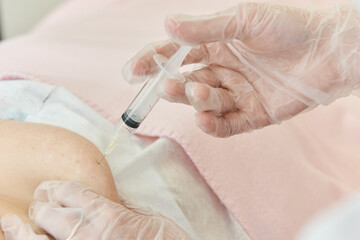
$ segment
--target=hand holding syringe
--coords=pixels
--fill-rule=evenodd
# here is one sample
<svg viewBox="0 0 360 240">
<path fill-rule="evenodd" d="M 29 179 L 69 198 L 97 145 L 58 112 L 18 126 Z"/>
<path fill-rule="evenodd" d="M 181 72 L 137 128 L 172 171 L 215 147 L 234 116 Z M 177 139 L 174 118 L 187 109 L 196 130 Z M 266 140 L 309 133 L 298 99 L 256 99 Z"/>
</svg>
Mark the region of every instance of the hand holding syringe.
<svg viewBox="0 0 360 240">
<path fill-rule="evenodd" d="M 133 134 L 140 125 L 151 110 L 158 101 L 159 97 L 157 94 L 157 87 L 159 84 L 161 82 L 176 75 L 184 60 L 186 56 L 192 48 L 189 46 L 182 46 L 168 61 L 167 63 L 163 65 L 159 64 L 160 70 L 157 74 L 149 79 L 123 114 L 121 118 L 118 122 L 116 127 L 116 131 L 112 138 L 110 143 L 107 148 L 104 155 L 103 159 L 100 160 L 99 163 L 109 154 L 113 151 L 120 142 L 124 140 L 124 137 L 128 136 Z"/>
</svg>

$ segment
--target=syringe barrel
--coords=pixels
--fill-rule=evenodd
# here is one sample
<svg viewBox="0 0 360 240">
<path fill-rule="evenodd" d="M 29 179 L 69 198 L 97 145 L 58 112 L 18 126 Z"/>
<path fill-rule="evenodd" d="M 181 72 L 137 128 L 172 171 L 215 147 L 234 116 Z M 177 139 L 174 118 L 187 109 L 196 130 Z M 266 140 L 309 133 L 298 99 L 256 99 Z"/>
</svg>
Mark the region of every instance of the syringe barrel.
<svg viewBox="0 0 360 240">
<path fill-rule="evenodd" d="M 163 81 L 167 78 L 172 77 L 176 74 L 180 67 L 184 59 L 191 49 L 191 46 L 181 46 L 178 50 L 169 60 L 166 65 L 158 64 L 161 69 L 157 75 L 152 77 L 148 81 L 141 90 L 127 109 L 122 116 L 122 121 L 128 126 L 134 129 L 137 129 L 148 114 L 157 102 L 159 98 L 157 94 L 157 86 Z"/>
<path fill-rule="evenodd" d="M 132 102 L 122 116 L 123 122 L 128 126 L 135 129 L 139 127 L 142 122 L 148 114 L 158 101 L 159 99 L 157 92 L 157 87 L 161 81 L 163 81 L 166 76 L 165 72 L 159 72 L 158 75 L 148 80 Z"/>
</svg>

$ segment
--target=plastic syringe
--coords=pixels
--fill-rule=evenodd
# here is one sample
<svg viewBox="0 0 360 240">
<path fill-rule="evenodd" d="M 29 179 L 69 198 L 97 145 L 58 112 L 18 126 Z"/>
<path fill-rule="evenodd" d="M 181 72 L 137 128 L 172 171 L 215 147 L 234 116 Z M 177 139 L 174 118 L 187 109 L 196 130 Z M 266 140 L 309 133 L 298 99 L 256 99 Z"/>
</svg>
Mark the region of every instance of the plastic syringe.
<svg viewBox="0 0 360 240">
<path fill-rule="evenodd" d="M 180 67 L 185 58 L 191 49 L 191 46 L 181 46 L 177 52 L 172 55 L 166 64 L 158 66 L 160 67 L 159 72 L 153 77 L 147 81 L 143 87 L 129 106 L 123 114 L 118 122 L 116 127 L 116 131 L 111 140 L 105 152 L 104 157 L 112 152 L 116 147 L 120 143 L 130 135 L 132 135 L 144 120 L 148 114 L 159 100 L 157 93 L 157 86 L 164 80 L 168 78 L 172 77 L 177 74 Z"/>
</svg>

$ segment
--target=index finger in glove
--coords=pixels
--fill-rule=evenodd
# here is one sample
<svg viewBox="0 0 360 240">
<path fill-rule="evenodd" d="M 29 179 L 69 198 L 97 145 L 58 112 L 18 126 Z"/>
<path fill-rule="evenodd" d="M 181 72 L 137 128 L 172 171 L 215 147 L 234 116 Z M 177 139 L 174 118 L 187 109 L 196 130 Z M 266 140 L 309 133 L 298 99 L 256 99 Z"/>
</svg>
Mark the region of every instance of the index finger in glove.
<svg viewBox="0 0 360 240">
<path fill-rule="evenodd" d="M 198 16 L 182 15 L 178 15 L 168 16 L 165 21 L 165 27 L 168 33 L 174 40 L 185 44 L 196 45 L 219 41 L 223 41 L 225 42 L 239 37 L 244 39 L 247 35 L 248 25 L 250 25 L 255 15 L 259 15 L 261 11 L 257 11 L 267 4 L 249 3 L 243 3 L 232 8 L 209 15 Z"/>
<path fill-rule="evenodd" d="M 37 188 L 34 193 L 34 197 L 33 197 L 35 201 L 52 202 L 56 202 L 61 205 L 67 207 L 85 207 L 89 205 L 93 201 L 96 199 L 104 198 L 98 194 L 88 187 L 77 182 L 73 181 L 47 181 L 41 183 Z"/>
<path fill-rule="evenodd" d="M 212 71 L 210 67 L 205 67 L 200 69 L 189 72 L 184 73 L 183 76 L 185 81 L 184 82 L 173 79 L 169 79 L 159 84 L 158 88 L 158 92 L 159 96 L 171 102 L 175 102 L 187 104 L 190 104 L 185 92 L 185 83 L 191 82 L 204 83 L 212 87 L 219 87 L 221 84 L 219 80 L 215 76 Z"/>
</svg>

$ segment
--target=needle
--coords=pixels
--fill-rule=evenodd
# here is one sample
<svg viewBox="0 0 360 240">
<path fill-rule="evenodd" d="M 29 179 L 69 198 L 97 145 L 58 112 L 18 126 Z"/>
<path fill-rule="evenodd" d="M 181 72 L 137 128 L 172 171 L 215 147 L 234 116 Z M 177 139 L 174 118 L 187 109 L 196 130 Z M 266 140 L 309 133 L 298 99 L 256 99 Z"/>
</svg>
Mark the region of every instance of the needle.
<svg viewBox="0 0 360 240">
<path fill-rule="evenodd" d="M 102 158 L 98 163 L 98 165 L 100 165 L 102 161 L 106 158 L 107 154 L 105 153 Z"/>
</svg>

